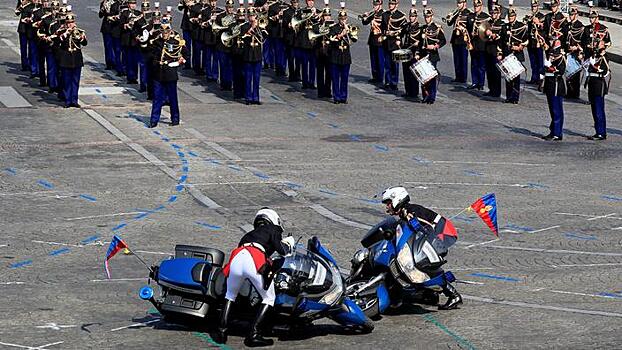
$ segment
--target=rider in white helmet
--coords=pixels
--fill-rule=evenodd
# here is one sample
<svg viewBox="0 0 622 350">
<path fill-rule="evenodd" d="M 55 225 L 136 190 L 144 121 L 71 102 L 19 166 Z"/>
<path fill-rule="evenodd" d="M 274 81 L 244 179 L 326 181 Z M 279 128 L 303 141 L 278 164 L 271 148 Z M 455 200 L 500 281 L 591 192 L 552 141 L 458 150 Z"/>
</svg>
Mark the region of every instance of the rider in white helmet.
<svg viewBox="0 0 622 350">
<path fill-rule="evenodd" d="M 243 236 L 236 249 L 231 252 L 229 262 L 223 270 L 227 279 L 226 301 L 221 316 L 220 324 L 215 339 L 217 343 L 227 343 L 227 326 L 229 313 L 243 283 L 247 279 L 251 282 L 262 298 L 262 304 L 251 328 L 251 332 L 245 339 L 245 345 L 251 347 L 273 345 L 273 340 L 263 338 L 260 332 L 260 325 L 275 302 L 275 290 L 270 268 L 271 262 L 269 258 L 274 252 L 285 255 L 292 251 L 295 241 L 293 237 L 282 238 L 282 229 L 280 217 L 273 209 L 263 208 L 256 213 L 254 221 L 254 229 Z"/>
<path fill-rule="evenodd" d="M 410 203 L 410 197 L 406 189 L 398 186 L 386 189 L 382 194 L 382 203 L 386 205 L 388 214 L 397 216 L 406 223 L 415 217 L 420 224 L 431 228 L 436 235 L 435 246 L 441 256 L 447 255 L 447 248 L 455 242 L 457 238 L 457 232 L 450 220 L 431 210 L 420 205 Z M 443 293 L 447 298 L 445 305 L 439 305 L 439 309 L 443 310 L 456 309 L 462 302 L 462 298 L 453 285 L 446 281 L 443 286 Z"/>
</svg>

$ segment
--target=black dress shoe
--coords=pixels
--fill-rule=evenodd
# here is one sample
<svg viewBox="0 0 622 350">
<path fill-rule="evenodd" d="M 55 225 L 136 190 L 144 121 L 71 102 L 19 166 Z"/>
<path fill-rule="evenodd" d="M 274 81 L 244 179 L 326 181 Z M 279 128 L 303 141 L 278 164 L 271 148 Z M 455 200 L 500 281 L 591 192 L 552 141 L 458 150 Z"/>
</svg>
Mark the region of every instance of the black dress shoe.
<svg viewBox="0 0 622 350">
<path fill-rule="evenodd" d="M 258 101 L 253 101 L 253 104 L 256 105 L 262 105 L 262 102 Z"/>
<path fill-rule="evenodd" d="M 245 100 L 245 104 L 247 105 L 251 105 L 252 102 L 247 100 L 246 102 Z"/>
<path fill-rule="evenodd" d="M 152 122 L 150 121 L 148 125 L 148 128 L 153 128 L 157 127 L 158 123 L 156 122 Z"/>
<path fill-rule="evenodd" d="M 318 88 L 314 85 L 309 85 L 308 88 L 312 90 L 314 90 Z"/>
<path fill-rule="evenodd" d="M 447 310 L 456 309 L 459 305 L 463 303 L 462 298 L 460 294 L 456 293 L 454 296 L 450 297 L 444 305 L 441 305 L 437 308 L 440 310 Z"/>
<path fill-rule="evenodd" d="M 168 125 L 172 127 L 173 126 L 177 126 L 181 123 L 178 121 L 174 121 L 176 122 L 172 122 Z"/>
<path fill-rule="evenodd" d="M 587 137 L 588 140 L 598 141 L 602 141 L 607 139 L 606 135 L 596 134 L 595 135 Z"/>
<path fill-rule="evenodd" d="M 129 80 L 128 79 L 127 84 L 138 84 L 138 81 L 136 80 Z"/>
<path fill-rule="evenodd" d="M 70 108 L 71 106 L 71 104 L 64 104 L 63 108 Z"/>
<path fill-rule="evenodd" d="M 391 91 L 397 91 L 398 89 L 397 85 L 390 85 L 389 88 Z"/>
<path fill-rule="evenodd" d="M 71 106 L 77 108 L 81 108 L 81 105 L 77 103 L 73 104 L 71 104 Z"/>
<path fill-rule="evenodd" d="M 545 136 L 544 136 L 541 138 L 547 141 L 561 141 L 562 139 L 562 137 L 561 136 L 557 136 L 550 134 Z"/>
<path fill-rule="evenodd" d="M 337 100 L 334 100 L 333 102 L 334 104 L 338 104 L 341 102 Z"/>
<path fill-rule="evenodd" d="M 143 87 L 142 87 L 140 88 L 139 88 L 138 92 L 143 93 L 147 91 L 147 89 Z"/>
<path fill-rule="evenodd" d="M 507 104 L 508 103 L 512 103 L 513 101 L 509 99 L 504 99 L 506 100 L 502 100 L 504 101 L 502 102 Z"/>
<path fill-rule="evenodd" d="M 344 104 L 348 104 L 348 101 L 346 100 L 342 100 L 341 103 Z"/>
<path fill-rule="evenodd" d="M 372 79 L 374 78 L 370 79 L 369 78 L 368 83 L 370 83 L 375 84 L 379 82 L 377 79 Z"/>
<path fill-rule="evenodd" d="M 470 90 L 476 89 L 479 87 L 475 84 L 472 84 L 468 86 L 467 89 Z"/>
<path fill-rule="evenodd" d="M 513 99 L 512 104 L 513 104 L 517 105 L 519 102 L 520 101 L 514 100 Z"/>
</svg>

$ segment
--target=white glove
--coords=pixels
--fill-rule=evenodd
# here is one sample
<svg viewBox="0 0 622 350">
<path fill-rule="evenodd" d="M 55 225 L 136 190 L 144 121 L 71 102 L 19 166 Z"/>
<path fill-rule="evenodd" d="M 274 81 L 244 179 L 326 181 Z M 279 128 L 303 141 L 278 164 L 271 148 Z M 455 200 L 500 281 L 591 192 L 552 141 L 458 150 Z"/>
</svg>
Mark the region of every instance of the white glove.
<svg viewBox="0 0 622 350">
<path fill-rule="evenodd" d="M 544 61 L 544 66 L 547 67 L 547 68 L 552 66 L 552 65 L 551 61 L 550 61 L 546 59 Z"/>
<path fill-rule="evenodd" d="M 290 254 L 293 250 L 296 242 L 293 236 L 289 236 L 287 237 L 282 239 L 281 242 L 284 246 L 285 245 L 289 247 Z"/>
<path fill-rule="evenodd" d="M 589 60 L 590 65 L 595 65 L 596 63 L 596 59 L 593 57 L 592 56 Z"/>
</svg>

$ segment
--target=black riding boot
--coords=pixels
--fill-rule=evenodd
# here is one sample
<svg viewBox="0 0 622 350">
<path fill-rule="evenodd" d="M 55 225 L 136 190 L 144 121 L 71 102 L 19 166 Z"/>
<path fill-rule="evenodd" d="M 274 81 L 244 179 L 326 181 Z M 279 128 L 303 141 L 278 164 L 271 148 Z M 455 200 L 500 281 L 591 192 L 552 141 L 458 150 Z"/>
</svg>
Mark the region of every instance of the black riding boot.
<svg viewBox="0 0 622 350">
<path fill-rule="evenodd" d="M 220 344 L 225 344 L 227 341 L 227 328 L 228 320 L 230 312 L 233 302 L 228 300 L 226 300 L 225 304 L 222 311 L 220 321 L 216 335 L 214 338 L 214 341 Z"/>
<path fill-rule="evenodd" d="M 256 347 L 269 346 L 273 345 L 273 340 L 263 338 L 260 330 L 261 324 L 265 318 L 271 307 L 265 304 L 261 304 L 259 311 L 253 323 L 251 328 L 251 332 L 245 339 L 244 344 L 248 347 Z"/>
<path fill-rule="evenodd" d="M 443 294 L 448 298 L 445 304 L 438 306 L 439 310 L 448 310 L 457 308 L 459 304 L 462 304 L 462 297 L 452 285 L 448 281 L 443 287 Z"/>
</svg>

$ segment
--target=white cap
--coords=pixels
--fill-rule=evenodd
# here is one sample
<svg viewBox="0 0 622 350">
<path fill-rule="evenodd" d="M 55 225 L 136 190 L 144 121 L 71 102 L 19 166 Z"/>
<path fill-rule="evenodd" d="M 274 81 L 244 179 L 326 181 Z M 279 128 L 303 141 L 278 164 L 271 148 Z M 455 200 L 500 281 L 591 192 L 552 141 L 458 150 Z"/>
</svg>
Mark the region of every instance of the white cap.
<svg viewBox="0 0 622 350">
<path fill-rule="evenodd" d="M 167 6 L 166 8 L 167 12 L 171 12 L 172 10 L 172 6 Z"/>
<path fill-rule="evenodd" d="M 589 0 L 591 1 L 588 1 L 588 5 L 589 7 L 593 7 L 593 1 Z"/>
<path fill-rule="evenodd" d="M 340 6 L 342 9 L 345 8 L 345 2 L 340 2 Z"/>
<path fill-rule="evenodd" d="M 71 12 L 72 10 L 72 5 L 67 5 L 66 8 L 67 12 Z"/>
<path fill-rule="evenodd" d="M 325 7 L 326 6 L 330 5 L 329 4 L 329 0 L 324 0 Z"/>
<path fill-rule="evenodd" d="M 513 6 L 514 0 L 509 0 L 509 6 Z M 570 1 L 572 0 L 568 0 Z"/>
<path fill-rule="evenodd" d="M 411 4 L 412 6 L 416 6 L 416 4 L 417 0 L 411 0 Z"/>
<path fill-rule="evenodd" d="M 62 4 L 65 5 L 67 4 L 67 0 L 62 0 Z"/>
<path fill-rule="evenodd" d="M 155 8 L 159 8 L 160 4 L 159 2 L 155 2 L 154 5 Z"/>
<path fill-rule="evenodd" d="M 422 6 L 425 7 L 427 6 L 427 0 L 422 0 Z"/>
<path fill-rule="evenodd" d="M 242 7 L 244 6 L 244 0 L 238 0 L 239 6 Z"/>
<path fill-rule="evenodd" d="M 253 5 L 253 0 L 248 0 L 248 5 L 251 6 Z"/>
</svg>

